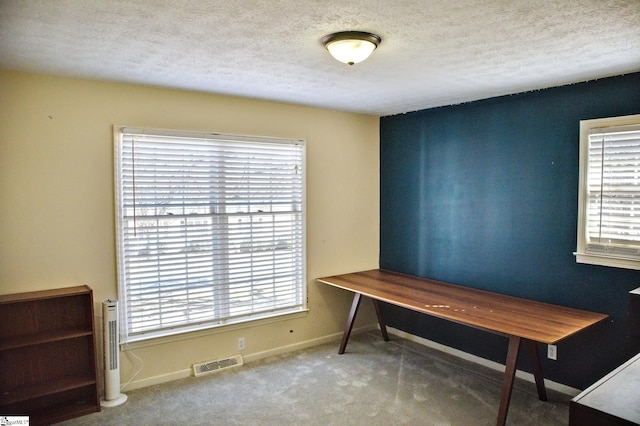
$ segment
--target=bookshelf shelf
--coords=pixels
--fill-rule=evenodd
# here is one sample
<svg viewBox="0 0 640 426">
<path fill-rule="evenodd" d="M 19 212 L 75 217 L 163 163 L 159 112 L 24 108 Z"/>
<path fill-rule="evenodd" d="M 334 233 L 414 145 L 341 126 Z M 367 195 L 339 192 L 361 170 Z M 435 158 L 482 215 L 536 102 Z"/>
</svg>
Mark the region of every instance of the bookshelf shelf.
<svg viewBox="0 0 640 426">
<path fill-rule="evenodd" d="M 97 380 L 95 333 L 92 291 L 87 285 L 67 288 L 6 295 L 0 295 L 0 363 L 3 367 L 0 371 L 0 412 L 4 415 L 29 415 L 31 424 L 50 424 L 100 410 Z"/>
</svg>

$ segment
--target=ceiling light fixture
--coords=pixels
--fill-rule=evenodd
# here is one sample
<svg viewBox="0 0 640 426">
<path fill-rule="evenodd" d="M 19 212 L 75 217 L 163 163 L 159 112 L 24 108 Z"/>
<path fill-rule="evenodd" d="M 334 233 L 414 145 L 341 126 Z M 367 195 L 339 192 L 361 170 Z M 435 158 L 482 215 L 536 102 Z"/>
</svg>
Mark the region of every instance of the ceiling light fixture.
<svg viewBox="0 0 640 426">
<path fill-rule="evenodd" d="M 321 41 L 333 57 L 339 61 L 351 65 L 361 62 L 368 58 L 381 42 L 381 37 L 372 33 L 356 31 L 346 31 L 329 34 L 323 37 Z"/>
</svg>

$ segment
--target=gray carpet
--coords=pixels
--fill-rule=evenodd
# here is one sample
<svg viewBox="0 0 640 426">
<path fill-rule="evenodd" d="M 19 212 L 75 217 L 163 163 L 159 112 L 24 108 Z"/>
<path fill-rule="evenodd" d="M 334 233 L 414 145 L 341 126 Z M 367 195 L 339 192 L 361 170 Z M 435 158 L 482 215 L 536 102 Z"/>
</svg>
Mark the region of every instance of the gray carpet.
<svg viewBox="0 0 640 426">
<path fill-rule="evenodd" d="M 360 425 L 495 425 L 502 381 L 500 373 L 394 336 L 386 343 L 374 332 L 352 336 L 345 355 L 337 355 L 338 342 L 266 359 L 199 378 L 190 378 L 128 392 L 128 401 L 119 407 L 105 408 L 100 412 L 62 423 L 66 425 Z M 517 380 L 512 397 L 507 423 L 511 425 L 568 425 L 568 396 L 548 390 L 549 402 L 538 401 L 534 383 Z"/>
</svg>

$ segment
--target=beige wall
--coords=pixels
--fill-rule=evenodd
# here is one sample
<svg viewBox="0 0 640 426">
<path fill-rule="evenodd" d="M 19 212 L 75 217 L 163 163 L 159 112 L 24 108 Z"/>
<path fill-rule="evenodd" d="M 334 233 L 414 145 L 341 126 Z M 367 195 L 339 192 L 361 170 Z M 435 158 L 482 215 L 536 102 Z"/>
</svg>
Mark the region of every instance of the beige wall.
<svg viewBox="0 0 640 426">
<path fill-rule="evenodd" d="M 193 336 L 187 339 L 133 348 L 142 363 L 123 351 L 121 373 L 123 384 L 130 379 L 133 371 L 143 368 L 130 387 L 137 387 L 186 375 L 192 363 L 237 353 L 237 337 L 246 337 L 246 349 L 243 354 L 247 360 L 336 338 L 343 326 L 350 302 L 348 293 L 316 283 L 314 277 L 377 267 L 379 242 L 379 117 L 253 100 L 129 85 L 69 79 L 0 71 L 0 294 L 87 284 L 93 288 L 96 314 L 100 315 L 100 301 L 117 296 L 114 224 L 112 128 L 113 124 L 307 139 L 307 238 L 308 314 L 299 318 Z M 368 303 L 357 325 L 366 327 L 375 321 Z"/>
</svg>

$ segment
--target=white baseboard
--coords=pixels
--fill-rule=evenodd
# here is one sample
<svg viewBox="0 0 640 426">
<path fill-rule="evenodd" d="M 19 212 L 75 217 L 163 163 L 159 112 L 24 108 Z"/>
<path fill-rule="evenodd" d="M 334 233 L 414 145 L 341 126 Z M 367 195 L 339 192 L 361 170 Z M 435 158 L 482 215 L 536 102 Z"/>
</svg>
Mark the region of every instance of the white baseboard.
<svg viewBox="0 0 640 426">
<path fill-rule="evenodd" d="M 193 371 L 192 367 L 187 369 L 181 370 L 161 375 L 154 376 L 133 381 L 123 387 L 122 391 L 125 392 L 146 387 L 164 383 L 169 382 L 180 379 L 186 378 L 193 375 Z"/>
<path fill-rule="evenodd" d="M 505 366 L 499 363 L 488 360 L 436 342 L 410 334 L 392 327 L 386 327 L 389 333 L 424 346 L 438 350 L 503 373 Z M 311 347 L 322 344 L 340 340 L 343 333 L 339 332 L 325 336 L 250 354 L 242 355 L 245 363 L 257 361 L 265 358 Z M 193 371 L 190 365 L 189 368 L 161 375 L 154 376 L 132 381 L 123 388 L 123 392 L 137 389 L 185 378 L 192 376 Z M 570 396 L 577 396 L 581 390 L 545 379 L 545 386 L 549 389 L 563 393 Z M 535 383 L 533 375 L 517 369 L 516 377 L 530 382 Z M 353 329 L 352 334 L 356 334 L 378 329 L 376 325 L 368 325 Z"/>
<path fill-rule="evenodd" d="M 438 350 L 465 360 L 484 366 L 497 371 L 504 372 L 505 365 L 479 357 L 475 355 L 417 336 L 405 332 L 391 327 L 387 327 L 387 331 L 392 334 L 405 339 L 422 345 L 434 349 Z M 546 388 L 571 396 L 577 396 L 581 390 L 562 384 L 544 378 Z M 516 370 L 516 377 L 530 382 L 535 384 L 535 379 L 533 374 L 519 370 Z"/>
<path fill-rule="evenodd" d="M 247 362 L 253 362 L 265 358 L 311 347 L 339 340 L 342 338 L 343 333 L 340 332 L 318 338 L 276 348 L 265 351 L 243 356 L 243 359 Z M 369 325 L 361 327 L 354 328 L 352 334 L 362 333 L 378 329 L 376 325 Z"/>
<path fill-rule="evenodd" d="M 275 348 L 269 350 L 243 355 L 243 362 L 247 363 L 257 361 L 261 359 L 311 347 L 330 342 L 336 341 L 341 339 L 343 333 L 339 332 L 325 336 Z M 161 375 L 154 376 L 132 381 L 123 388 L 123 392 L 137 389 L 159 384 L 189 377 L 193 375 L 193 371 L 190 365 L 189 368 Z M 361 333 L 377 329 L 375 325 L 368 325 L 358 328 L 354 328 L 352 332 L 354 334 Z"/>
</svg>

